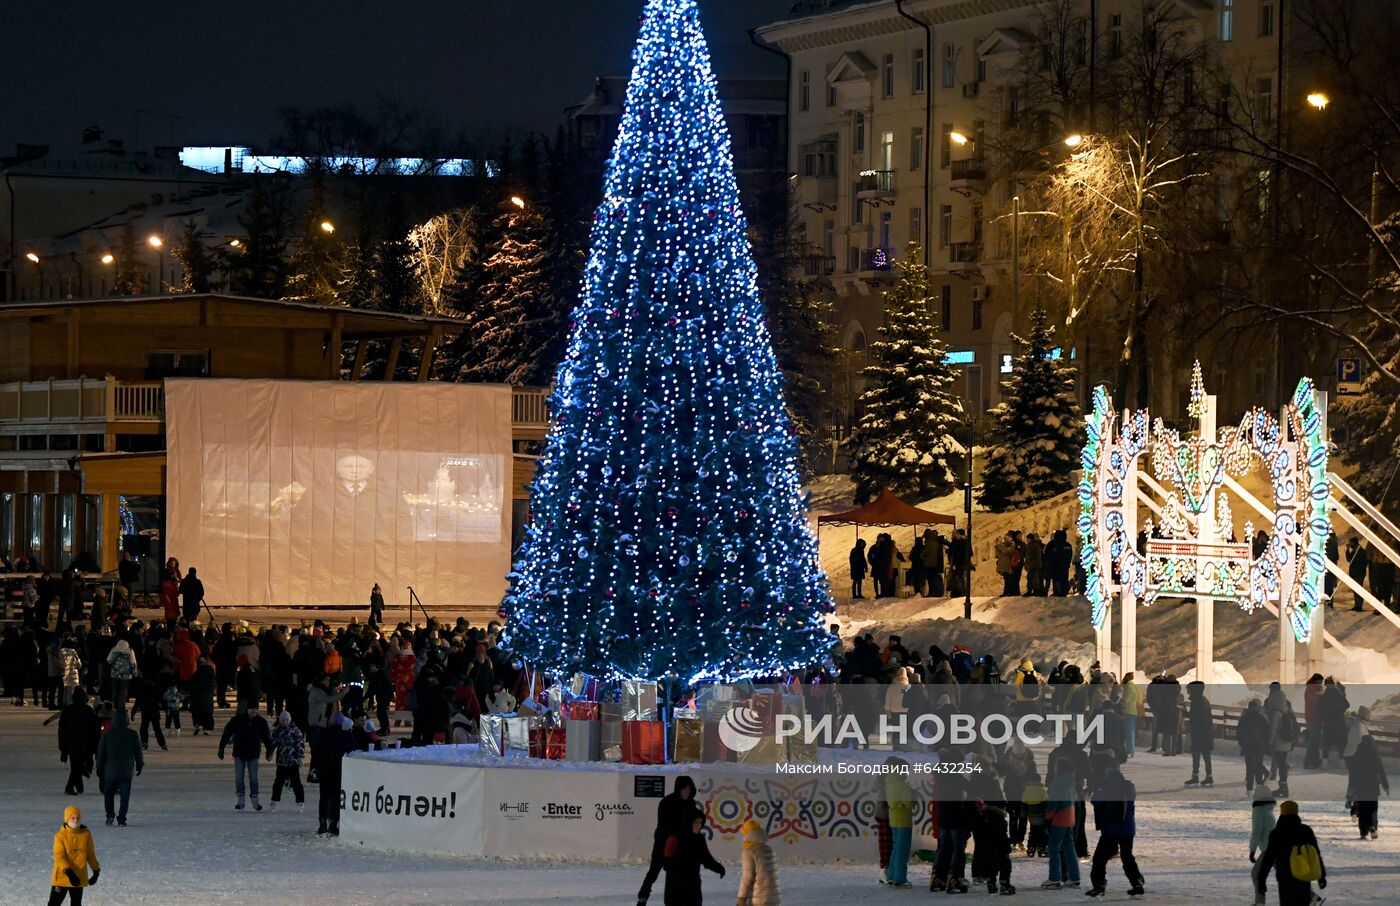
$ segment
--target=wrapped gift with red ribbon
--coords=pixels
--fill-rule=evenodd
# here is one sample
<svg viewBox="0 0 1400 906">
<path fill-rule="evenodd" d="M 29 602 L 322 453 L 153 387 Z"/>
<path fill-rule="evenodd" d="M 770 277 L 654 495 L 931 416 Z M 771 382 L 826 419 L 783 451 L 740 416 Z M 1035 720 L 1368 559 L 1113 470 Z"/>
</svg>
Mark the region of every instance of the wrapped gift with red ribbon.
<svg viewBox="0 0 1400 906">
<path fill-rule="evenodd" d="M 562 728 L 542 728 L 531 728 L 529 738 L 529 756 L 533 758 L 539 758 L 551 760 L 564 760 L 566 753 L 566 731 Z"/>
<path fill-rule="evenodd" d="M 628 720 L 621 723 L 622 762 L 637 765 L 665 764 L 665 724 L 659 721 L 637 720 Z"/>
<path fill-rule="evenodd" d="M 565 702 L 563 709 L 564 720 L 601 720 L 601 703 L 594 701 L 575 701 Z"/>
</svg>

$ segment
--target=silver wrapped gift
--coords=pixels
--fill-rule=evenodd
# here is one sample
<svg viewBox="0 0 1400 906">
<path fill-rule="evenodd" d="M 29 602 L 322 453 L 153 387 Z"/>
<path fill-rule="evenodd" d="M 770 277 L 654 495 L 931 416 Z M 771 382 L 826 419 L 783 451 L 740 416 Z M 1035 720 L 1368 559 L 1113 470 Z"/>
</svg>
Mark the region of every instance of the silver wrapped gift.
<svg viewBox="0 0 1400 906">
<path fill-rule="evenodd" d="M 482 714 L 479 723 L 479 737 L 480 751 L 482 755 L 504 756 L 508 751 L 506 724 L 506 718 L 512 715 L 492 714 Z"/>
<path fill-rule="evenodd" d="M 658 715 L 658 683 L 639 680 L 623 680 L 622 688 L 623 719 L 629 721 L 647 721 L 656 720 Z"/>
<path fill-rule="evenodd" d="M 600 761 L 602 757 L 602 722 L 590 720 L 565 720 L 564 725 L 566 736 L 566 760 L 573 762 L 593 762 Z"/>
<path fill-rule="evenodd" d="M 505 756 L 512 750 L 528 751 L 530 730 L 536 728 L 545 728 L 549 724 L 543 716 L 513 714 L 483 714 L 480 721 L 480 752 L 485 755 Z"/>
<path fill-rule="evenodd" d="M 528 751 L 530 746 L 530 730 L 547 728 L 549 724 L 545 717 L 536 715 L 508 715 L 505 723 L 506 729 L 506 745 L 509 750 Z"/>
</svg>

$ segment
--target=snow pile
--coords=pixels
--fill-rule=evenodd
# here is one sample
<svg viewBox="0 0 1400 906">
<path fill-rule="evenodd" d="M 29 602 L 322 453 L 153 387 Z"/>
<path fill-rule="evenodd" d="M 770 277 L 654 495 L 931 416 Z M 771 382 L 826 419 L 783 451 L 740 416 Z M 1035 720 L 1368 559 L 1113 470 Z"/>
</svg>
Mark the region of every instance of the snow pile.
<svg viewBox="0 0 1400 906">
<path fill-rule="evenodd" d="M 1209 685 L 1236 686 L 1245 686 L 1247 681 L 1230 661 L 1216 660 L 1211 663 L 1211 675 L 1205 680 Z M 1179 681 L 1184 685 L 1197 680 L 1197 671 L 1194 667 L 1179 677 Z"/>
</svg>

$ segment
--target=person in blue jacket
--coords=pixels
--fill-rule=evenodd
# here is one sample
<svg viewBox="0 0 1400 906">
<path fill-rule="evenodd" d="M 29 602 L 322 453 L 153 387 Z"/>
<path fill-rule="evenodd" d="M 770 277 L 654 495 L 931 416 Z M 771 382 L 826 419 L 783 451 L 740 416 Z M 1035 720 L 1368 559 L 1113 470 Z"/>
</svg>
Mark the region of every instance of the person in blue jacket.
<svg viewBox="0 0 1400 906">
<path fill-rule="evenodd" d="M 1119 856 L 1129 885 L 1128 896 L 1142 896 L 1144 892 L 1144 879 L 1133 854 L 1135 831 L 1135 806 L 1136 790 L 1134 784 L 1122 776 L 1118 765 L 1109 765 L 1092 797 L 1095 824 L 1101 835 L 1093 854 L 1090 873 L 1091 889 L 1085 893 L 1091 897 L 1102 897 L 1106 891 L 1106 873 L 1108 861 Z"/>
</svg>

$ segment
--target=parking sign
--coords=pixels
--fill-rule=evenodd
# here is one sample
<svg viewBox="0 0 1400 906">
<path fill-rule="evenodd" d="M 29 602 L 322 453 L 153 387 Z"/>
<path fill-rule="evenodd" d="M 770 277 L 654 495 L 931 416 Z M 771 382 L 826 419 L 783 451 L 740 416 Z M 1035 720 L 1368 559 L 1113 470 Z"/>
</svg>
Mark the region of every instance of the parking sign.
<svg viewBox="0 0 1400 906">
<path fill-rule="evenodd" d="M 1362 377 L 1361 360 L 1357 358 L 1338 358 L 1336 364 L 1336 370 L 1337 392 L 1339 396 L 1360 395 L 1362 386 Z"/>
</svg>

